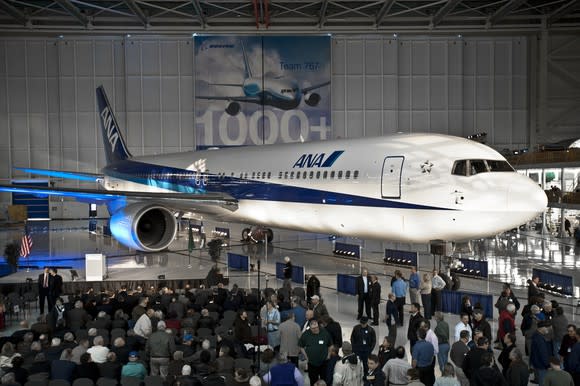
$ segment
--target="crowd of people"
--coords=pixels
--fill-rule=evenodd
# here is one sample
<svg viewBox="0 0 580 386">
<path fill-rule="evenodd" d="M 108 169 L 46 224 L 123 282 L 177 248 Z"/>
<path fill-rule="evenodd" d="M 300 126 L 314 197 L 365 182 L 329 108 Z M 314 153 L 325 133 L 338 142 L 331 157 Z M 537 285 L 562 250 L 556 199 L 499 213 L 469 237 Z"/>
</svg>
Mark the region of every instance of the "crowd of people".
<svg viewBox="0 0 580 386">
<path fill-rule="evenodd" d="M 310 385 L 361 386 L 410 385 L 439 386 L 528 385 L 532 369 L 532 381 L 544 385 L 580 385 L 580 346 L 574 325 L 569 324 L 562 308 L 554 301 L 547 301 L 538 289 L 538 277 L 530 280 L 527 303 L 523 308 L 507 284 L 495 303 L 498 315 L 497 331 L 493 331 L 482 306 L 465 297 L 461 300 L 461 313 L 456 321 L 446 321 L 442 311 L 441 292 L 447 283 L 437 271 L 421 275 L 413 268 L 407 280 L 399 270 L 394 275 L 386 301 L 381 308 L 381 287 L 377 278 L 365 269 L 357 279 L 357 316 L 349 340 L 343 340 L 342 324 L 332 318 L 316 286 L 305 291 L 301 287 L 293 288 L 287 279 L 279 290 L 240 289 L 235 284 L 228 288 L 221 283 L 212 288 L 121 288 L 115 292 L 64 294 L 54 291 L 56 271 L 46 270 L 38 279 L 39 293 L 44 290 L 45 299 L 39 298 L 41 315 L 31 326 L 24 319 L 13 335 L 1 338 L 0 371 L 2 384 L 36 386 L 47 385 L 49 380 L 62 380 L 72 384 L 79 378 L 104 386 L 119 384 L 127 386 L 155 377 L 167 386 L 226 385 L 304 385 L 307 378 Z M 380 322 L 386 323 L 388 334 L 381 340 L 375 329 Z M 287 258 L 284 275 L 288 279 L 293 268 Z M 522 323 L 516 329 L 516 314 L 522 314 Z M 46 314 L 42 308 L 46 299 L 50 308 Z M 407 324 L 406 335 L 400 330 L 405 320 Z M 435 379 L 436 365 L 441 376 Z"/>
</svg>

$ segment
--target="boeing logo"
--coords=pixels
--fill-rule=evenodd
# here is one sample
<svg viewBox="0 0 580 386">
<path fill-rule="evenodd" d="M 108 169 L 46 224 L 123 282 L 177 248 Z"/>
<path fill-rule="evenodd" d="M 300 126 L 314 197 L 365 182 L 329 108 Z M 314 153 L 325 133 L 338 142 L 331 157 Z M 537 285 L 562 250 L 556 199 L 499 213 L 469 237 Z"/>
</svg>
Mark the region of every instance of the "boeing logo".
<svg viewBox="0 0 580 386">
<path fill-rule="evenodd" d="M 326 168 L 331 167 L 334 163 L 344 151 L 342 150 L 337 150 L 328 155 L 327 157 L 325 153 L 304 154 L 297 160 L 293 166 L 293 168 L 304 168 L 319 167 Z"/>
<path fill-rule="evenodd" d="M 116 144 L 119 138 L 119 135 L 115 126 L 112 115 L 108 107 L 105 107 L 100 114 L 105 128 L 105 132 L 108 140 L 111 146 L 111 151 L 114 152 Z"/>
</svg>

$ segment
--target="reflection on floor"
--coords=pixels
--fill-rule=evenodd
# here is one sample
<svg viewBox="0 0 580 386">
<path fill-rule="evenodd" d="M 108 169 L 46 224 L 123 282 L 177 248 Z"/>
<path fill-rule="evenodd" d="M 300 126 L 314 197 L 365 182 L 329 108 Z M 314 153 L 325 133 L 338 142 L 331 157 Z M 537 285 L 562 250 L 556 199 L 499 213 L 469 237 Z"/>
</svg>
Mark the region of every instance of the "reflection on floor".
<svg viewBox="0 0 580 386">
<path fill-rule="evenodd" d="M 262 287 L 280 287 L 282 283 L 275 279 L 275 262 L 282 262 L 285 256 L 289 256 L 295 265 L 303 266 L 307 275 L 315 274 L 321 281 L 324 300 L 331 315 L 342 324 L 344 339 L 349 340 L 352 327 L 356 324 L 356 298 L 336 292 L 336 273 L 358 274 L 363 266 L 379 275 L 383 299 L 390 290 L 390 279 L 397 267 L 384 265 L 383 259 L 385 248 L 405 250 L 418 252 L 420 270 L 427 271 L 440 264 L 440 258 L 430 254 L 426 245 L 348 239 L 344 241 L 362 246 L 362 260 L 355 260 L 336 257 L 332 254 L 333 242 L 328 236 L 276 230 L 273 242 L 268 245 L 249 245 L 239 242 L 239 236 L 233 236 L 219 258 L 212 261 L 206 249 L 196 249 L 189 256 L 187 230 L 180 231 L 178 238 L 167 252 L 151 254 L 136 254 L 122 246 L 108 236 L 89 232 L 88 221 L 53 221 L 31 224 L 31 233 L 34 243 L 31 256 L 19 264 L 30 268 L 21 268 L 18 273 L 0 279 L 0 283 L 23 282 L 28 278 L 36 278 L 43 266 L 58 266 L 65 281 L 71 279 L 70 269 L 78 270 L 81 280 L 84 276 L 84 254 L 89 253 L 104 253 L 107 257 L 108 277 L 128 280 L 153 279 L 162 274 L 168 279 L 180 279 L 197 278 L 217 263 L 230 281 L 244 287 L 257 287 L 258 272 L 241 272 L 226 269 L 227 252 L 248 255 L 253 265 L 260 259 L 262 274 L 260 278 Z M 509 233 L 493 238 L 474 241 L 457 249 L 455 255 L 459 257 L 472 257 L 486 259 L 489 264 L 490 280 L 462 279 L 461 290 L 496 295 L 500 293 L 502 282 L 511 282 L 517 296 L 525 303 L 527 292 L 524 286 L 534 267 L 573 276 L 575 283 L 580 283 L 580 263 L 576 260 L 580 253 L 580 247 L 572 238 L 564 239 L 544 238 L 537 234 L 527 233 Z M 0 229 L 0 246 L 12 241 L 19 242 L 23 232 L 21 227 Z M 559 298 L 559 302 L 565 306 L 565 312 L 570 322 L 574 322 L 576 315 L 576 300 Z M 242 225 L 214 224 L 230 229 L 232 235 L 241 235 Z M 406 327 L 399 330 L 397 343 L 406 344 Z M 381 341 L 388 331 L 382 322 L 377 335 Z M 446 319 L 452 327 L 458 320 L 458 315 L 446 315 Z M 209 241 L 213 224 L 205 223 L 205 230 Z M 497 315 L 493 316 L 492 328 L 497 330 Z M 580 297 L 580 290 L 575 286 L 575 298 Z M 408 278 L 408 270 L 403 269 L 404 276 Z M 195 245 L 199 246 L 200 240 L 196 239 Z"/>
</svg>

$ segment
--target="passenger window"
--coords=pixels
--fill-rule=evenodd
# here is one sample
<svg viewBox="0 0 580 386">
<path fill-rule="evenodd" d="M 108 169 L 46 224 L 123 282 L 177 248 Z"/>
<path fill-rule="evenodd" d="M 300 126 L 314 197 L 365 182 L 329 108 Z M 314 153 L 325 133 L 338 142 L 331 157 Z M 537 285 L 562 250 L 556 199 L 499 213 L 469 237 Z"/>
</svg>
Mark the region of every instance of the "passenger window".
<svg viewBox="0 0 580 386">
<path fill-rule="evenodd" d="M 267 177 L 269 180 L 271 177 L 271 172 L 268 172 Z"/>
<path fill-rule="evenodd" d="M 286 171 L 284 175 L 284 179 L 288 179 L 288 172 Z"/>
<path fill-rule="evenodd" d="M 309 178 L 312 179 L 313 179 L 314 173 L 313 171 L 310 171 Z"/>
<path fill-rule="evenodd" d="M 303 173 L 303 177 L 302 175 L 303 179 L 305 179 L 307 178 L 307 173 L 305 170 Z"/>
<path fill-rule="evenodd" d="M 323 179 L 327 179 L 328 173 L 329 172 L 325 171 L 323 173 Z"/>
<path fill-rule="evenodd" d="M 357 170 L 354 171 L 354 175 L 353 177 L 354 179 L 358 179 L 359 173 L 359 171 Z"/>
<path fill-rule="evenodd" d="M 467 176 L 467 161 L 465 160 L 460 160 L 455 162 L 453 166 L 452 173 L 454 175 L 464 176 Z"/>
<path fill-rule="evenodd" d="M 279 175 L 279 179 L 282 179 L 282 173 L 280 170 Z"/>
<path fill-rule="evenodd" d="M 338 177 L 336 178 L 340 179 L 342 178 L 343 172 L 341 169 L 339 172 L 338 170 Z"/>
<path fill-rule="evenodd" d="M 296 174 L 296 179 L 300 179 L 301 175 L 300 171 L 299 173 L 298 171 Z"/>
<path fill-rule="evenodd" d="M 351 171 L 349 171 L 351 170 L 347 171 L 346 170 L 345 179 L 349 179 L 350 177 L 350 175 Z"/>
<path fill-rule="evenodd" d="M 331 171 L 330 176 L 331 179 L 334 179 L 335 177 L 335 171 Z"/>
<path fill-rule="evenodd" d="M 316 179 L 320 179 L 321 172 L 319 171 L 317 171 L 316 175 Z"/>
<path fill-rule="evenodd" d="M 255 172 L 252 172 L 252 177 L 250 178 L 255 179 Z"/>
<path fill-rule="evenodd" d="M 294 178 L 294 174 L 293 170 L 290 174 L 290 179 L 293 179 Z"/>
</svg>

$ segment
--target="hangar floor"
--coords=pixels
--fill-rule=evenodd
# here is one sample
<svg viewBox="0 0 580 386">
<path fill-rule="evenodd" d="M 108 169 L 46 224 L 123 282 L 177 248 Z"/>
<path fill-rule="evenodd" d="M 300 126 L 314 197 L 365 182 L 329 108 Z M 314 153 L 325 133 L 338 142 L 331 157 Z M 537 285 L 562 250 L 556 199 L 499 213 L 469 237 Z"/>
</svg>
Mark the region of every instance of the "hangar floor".
<svg viewBox="0 0 580 386">
<path fill-rule="evenodd" d="M 363 266 L 368 268 L 370 273 L 378 274 L 384 299 L 390 288 L 390 279 L 396 268 L 383 263 L 384 248 L 419 251 L 419 271 L 426 271 L 439 264 L 439 259 L 428 253 L 428 246 L 351 240 L 346 241 L 361 245 L 363 249 L 361 261 L 337 257 L 332 254 L 332 243 L 327 236 L 276 230 L 274 242 L 268 245 L 245 245 L 233 236 L 229 246 L 225 248 L 217 262 L 225 276 L 242 287 L 257 287 L 257 272 L 244 273 L 226 269 L 227 252 L 248 255 L 252 263 L 261 260 L 261 287 L 280 287 L 282 283 L 275 278 L 275 263 L 283 261 L 284 256 L 289 256 L 294 265 L 304 266 L 306 275 L 315 274 L 321 281 L 323 298 L 331 315 L 342 324 L 345 341 L 349 339 L 352 328 L 356 323 L 356 297 L 336 293 L 336 273 L 358 274 Z M 214 262 L 210 259 L 207 249 L 196 249 L 189 257 L 187 231 L 180 231 L 178 239 L 171 245 L 171 251 L 147 255 L 136 255 L 117 243 L 113 238 L 88 232 L 88 221 L 55 221 L 31 224 L 33 243 L 31 256 L 20 263 L 23 267 L 16 273 L 0 279 L 0 285 L 25 282 L 27 278 L 35 279 L 44 265 L 60 267 L 60 272 L 66 282 L 71 280 L 71 269 L 77 270 L 82 281 L 84 277 L 85 253 L 102 253 L 106 255 L 108 280 L 135 280 L 154 279 L 163 274 L 167 280 L 186 280 L 196 278 L 204 278 Z M 572 275 L 576 283 L 580 283 L 580 261 L 576 260 L 580 253 L 580 246 L 571 238 L 560 239 L 541 237 L 537 234 L 525 233 L 513 234 L 509 233 L 498 237 L 479 240 L 456 250 L 455 254 L 461 256 L 477 256 L 487 259 L 489 265 L 490 281 L 462 278 L 461 287 L 465 291 L 499 295 L 502 282 L 510 282 L 520 300 L 525 303 L 527 295 L 525 283 L 531 275 L 532 267 Z M 565 313 L 571 323 L 576 320 L 576 299 L 580 297 L 580 289 L 575 287 L 575 299 L 556 298 L 565 308 Z M 5 245 L 11 241 L 19 242 L 23 232 L 21 228 L 0 228 L 0 245 Z M 378 328 L 379 343 L 387 333 L 386 326 L 382 322 Z M 406 327 L 399 330 L 397 342 L 401 344 L 406 341 Z M 445 316 L 451 326 L 458 322 L 458 316 L 450 314 Z M 231 235 L 241 235 L 241 226 L 232 224 Z M 492 329 L 497 330 L 497 315 L 493 316 Z M 205 229 L 214 229 L 206 222 Z M 404 275 L 408 277 L 408 270 L 403 270 Z M 384 313 L 384 305 L 379 310 Z"/>
</svg>

